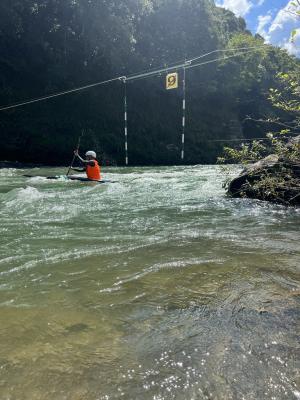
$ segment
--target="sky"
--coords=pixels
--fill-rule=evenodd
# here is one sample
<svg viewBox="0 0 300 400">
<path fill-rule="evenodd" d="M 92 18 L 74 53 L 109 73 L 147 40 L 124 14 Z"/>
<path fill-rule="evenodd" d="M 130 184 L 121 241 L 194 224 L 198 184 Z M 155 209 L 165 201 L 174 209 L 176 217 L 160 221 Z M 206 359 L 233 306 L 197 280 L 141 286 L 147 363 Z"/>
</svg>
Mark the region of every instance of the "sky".
<svg viewBox="0 0 300 400">
<path fill-rule="evenodd" d="M 300 11 L 300 0 L 297 10 L 293 4 L 298 0 L 215 0 L 217 6 L 223 7 L 232 11 L 238 16 L 242 17 L 246 20 L 247 26 L 254 34 L 257 33 L 264 37 L 267 42 L 286 49 L 292 54 L 300 57 L 300 16 L 297 17 L 293 12 Z M 297 31 L 297 35 L 295 36 L 294 43 L 291 42 L 291 33 L 295 28 Z"/>
</svg>

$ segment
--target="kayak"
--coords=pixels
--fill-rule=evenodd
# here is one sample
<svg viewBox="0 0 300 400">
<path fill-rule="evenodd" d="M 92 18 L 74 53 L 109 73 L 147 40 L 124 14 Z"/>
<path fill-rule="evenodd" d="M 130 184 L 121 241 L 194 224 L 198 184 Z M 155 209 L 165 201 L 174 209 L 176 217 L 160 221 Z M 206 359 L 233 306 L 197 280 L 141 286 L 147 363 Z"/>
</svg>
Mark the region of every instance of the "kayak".
<svg viewBox="0 0 300 400">
<path fill-rule="evenodd" d="M 77 176 L 73 175 L 69 176 L 65 175 L 47 176 L 31 175 L 22 175 L 25 177 L 30 178 L 34 178 L 39 177 L 44 178 L 50 180 L 62 180 L 60 181 L 67 180 L 77 181 L 86 182 L 107 183 L 113 183 L 113 181 L 107 180 L 94 180 L 84 177 Z"/>
</svg>

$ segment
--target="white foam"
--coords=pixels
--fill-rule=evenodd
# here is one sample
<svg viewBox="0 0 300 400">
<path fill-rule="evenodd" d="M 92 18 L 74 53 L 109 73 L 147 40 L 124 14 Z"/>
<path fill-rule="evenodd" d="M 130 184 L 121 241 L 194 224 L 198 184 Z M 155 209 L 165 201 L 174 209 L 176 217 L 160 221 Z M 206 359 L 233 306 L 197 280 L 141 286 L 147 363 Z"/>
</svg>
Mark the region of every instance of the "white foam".
<svg viewBox="0 0 300 400">
<path fill-rule="evenodd" d="M 16 176 L 17 174 L 17 169 L 11 168 L 2 168 L 4 169 L 0 169 L 0 177 L 9 177 Z"/>
<path fill-rule="evenodd" d="M 26 188 L 17 189 L 13 190 L 7 194 L 13 195 L 13 197 L 10 201 L 20 200 L 23 202 L 29 203 L 35 200 L 39 199 L 43 197 L 43 194 L 36 188 L 31 186 L 27 186 Z"/>
</svg>

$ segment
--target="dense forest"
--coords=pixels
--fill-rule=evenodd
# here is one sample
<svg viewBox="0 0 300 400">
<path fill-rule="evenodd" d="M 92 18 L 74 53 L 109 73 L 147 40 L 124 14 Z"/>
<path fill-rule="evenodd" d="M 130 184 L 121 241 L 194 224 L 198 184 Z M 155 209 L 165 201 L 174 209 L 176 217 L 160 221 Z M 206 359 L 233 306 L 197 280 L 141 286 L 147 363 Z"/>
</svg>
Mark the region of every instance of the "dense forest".
<svg viewBox="0 0 300 400">
<path fill-rule="evenodd" d="M 276 73 L 294 70 L 300 61 L 277 48 L 263 45 L 263 38 L 248 31 L 243 19 L 224 9 L 216 7 L 213 0 L 128 0 L 124 1 L 106 0 L 0 0 L 0 105 L 12 104 L 116 77 L 162 67 L 218 49 L 249 47 L 261 47 L 240 57 L 226 59 L 189 70 L 186 75 L 186 124 L 185 163 L 214 163 L 224 144 L 221 140 L 261 137 L 271 128 L 252 121 L 276 113 L 268 100 L 268 89 L 277 85 Z M 0 160 L 13 160 L 51 164 L 67 164 L 80 134 L 84 132 L 81 149 L 95 149 L 104 163 L 124 165 L 124 85 L 122 81 L 115 81 L 110 84 L 0 112 Z M 129 159 L 131 165 L 164 164 L 179 164 L 181 147 L 182 87 L 168 92 L 165 87 L 165 73 L 127 83 L 128 109 L 128 137 Z M 180 81 L 182 80 L 182 70 L 178 70 Z M 215 53 L 206 59 L 217 58 Z"/>
</svg>

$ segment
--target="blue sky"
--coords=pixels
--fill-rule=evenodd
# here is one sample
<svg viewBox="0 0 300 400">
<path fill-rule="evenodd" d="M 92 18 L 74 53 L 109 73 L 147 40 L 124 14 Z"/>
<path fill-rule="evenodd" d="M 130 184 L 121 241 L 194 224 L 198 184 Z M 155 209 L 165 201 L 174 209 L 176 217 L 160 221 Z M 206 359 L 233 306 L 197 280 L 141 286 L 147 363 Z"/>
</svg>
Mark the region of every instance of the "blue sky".
<svg viewBox="0 0 300 400">
<path fill-rule="evenodd" d="M 295 15 L 295 11 L 300 11 L 300 0 L 297 10 L 292 4 L 296 0 L 215 0 L 217 5 L 232 10 L 237 16 L 241 16 L 246 20 L 247 26 L 253 33 L 258 33 L 265 38 L 267 42 L 286 49 L 291 53 L 300 57 L 300 17 Z M 297 35 L 294 43 L 291 43 L 290 38 L 291 32 L 295 28 L 297 31 Z"/>
</svg>

